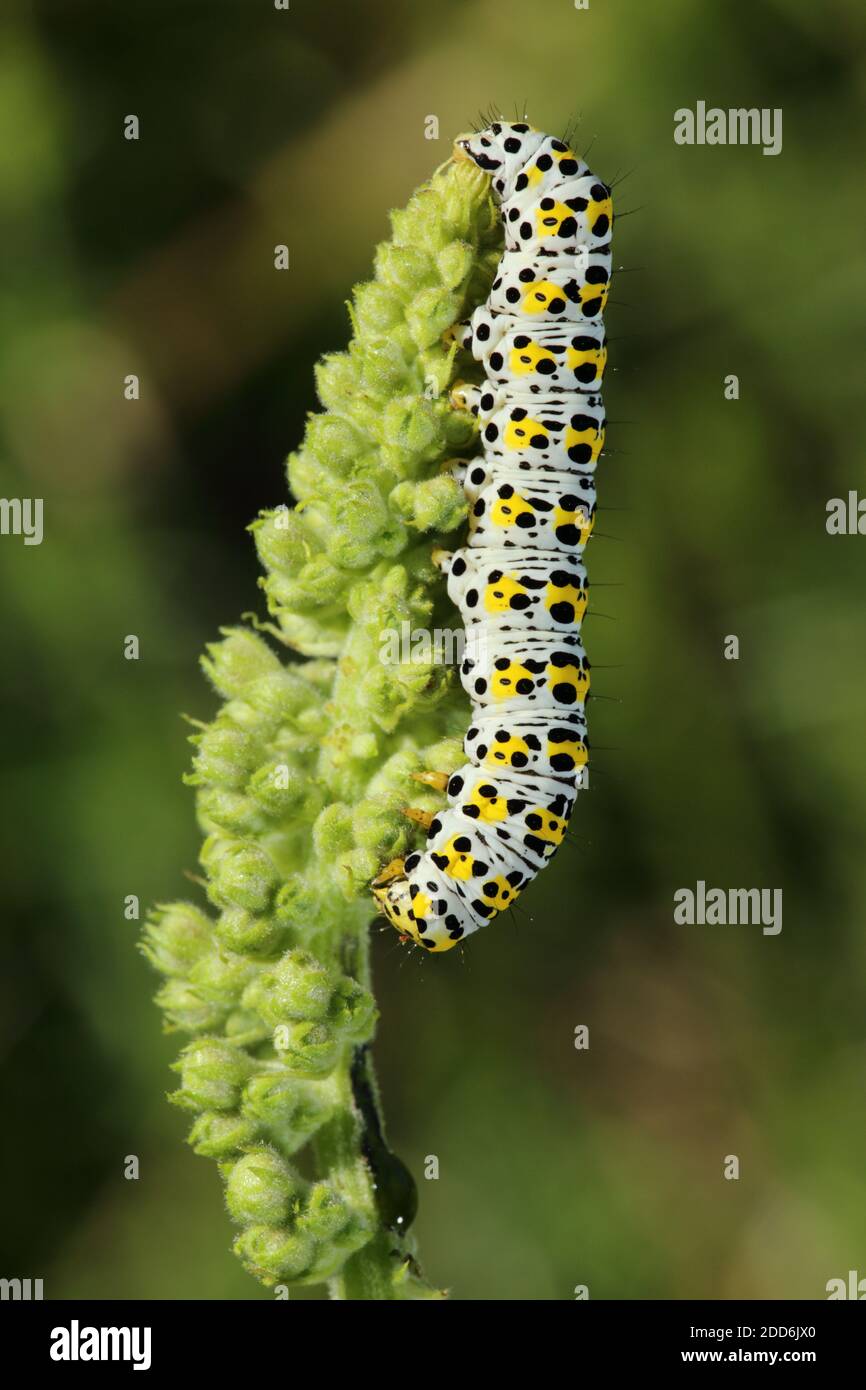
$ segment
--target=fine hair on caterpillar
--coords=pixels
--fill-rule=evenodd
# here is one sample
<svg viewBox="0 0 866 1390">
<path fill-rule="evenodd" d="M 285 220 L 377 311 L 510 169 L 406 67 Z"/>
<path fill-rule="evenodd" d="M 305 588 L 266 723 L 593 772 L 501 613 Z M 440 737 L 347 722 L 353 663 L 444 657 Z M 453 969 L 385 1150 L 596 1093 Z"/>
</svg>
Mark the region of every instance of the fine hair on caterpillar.
<svg viewBox="0 0 866 1390">
<path fill-rule="evenodd" d="M 446 793 L 447 805 L 435 814 L 411 813 L 426 830 L 426 846 L 384 867 L 371 889 L 382 913 L 403 937 L 432 953 L 448 950 L 513 904 L 562 843 L 590 759 L 586 709 L 591 668 L 580 637 L 590 589 L 583 553 L 594 530 L 596 511 L 595 469 L 604 445 L 606 419 L 601 392 L 608 356 L 603 317 L 610 287 L 612 211 L 610 190 L 564 140 L 534 129 L 524 118 L 507 121 L 488 113 L 481 128 L 456 140 L 454 158 L 469 160 L 490 176 L 491 194 L 502 216 L 505 247 L 487 300 L 449 334 L 483 369 L 483 383 L 454 382 L 451 404 L 477 417 L 480 453 L 452 464 L 450 470 L 466 494 L 470 514 L 466 544 L 451 553 L 434 552 L 467 636 L 458 676 L 472 703 L 471 723 L 463 742 L 467 763 L 452 774 L 421 774 L 419 779 Z"/>
</svg>

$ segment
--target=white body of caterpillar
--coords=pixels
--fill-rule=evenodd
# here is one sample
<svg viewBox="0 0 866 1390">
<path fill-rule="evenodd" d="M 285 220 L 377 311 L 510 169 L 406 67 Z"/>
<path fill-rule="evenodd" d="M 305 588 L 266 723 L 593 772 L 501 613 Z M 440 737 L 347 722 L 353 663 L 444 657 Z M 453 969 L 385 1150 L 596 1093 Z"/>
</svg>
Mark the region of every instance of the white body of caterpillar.
<svg viewBox="0 0 866 1390">
<path fill-rule="evenodd" d="M 478 416 L 483 454 L 457 471 L 471 505 L 467 545 L 440 559 L 451 597 L 462 615 L 467 640 L 459 677 L 473 703 L 473 720 L 463 745 L 468 761 L 447 783 L 448 806 L 432 820 L 425 849 L 395 863 L 372 887 L 381 908 L 397 930 L 429 951 L 446 951 L 510 904 L 554 854 L 564 836 L 588 754 L 585 713 L 590 671 L 579 634 L 587 602 L 587 579 L 581 556 L 593 527 L 596 504 L 594 470 L 604 442 L 605 415 L 599 392 L 607 358 L 602 318 L 610 281 L 611 192 L 563 142 L 521 123 L 498 122 L 456 144 L 456 153 L 489 172 L 505 229 L 505 250 L 487 302 L 456 330 L 457 340 L 484 366 L 486 385 L 456 388 L 452 398 Z"/>
</svg>

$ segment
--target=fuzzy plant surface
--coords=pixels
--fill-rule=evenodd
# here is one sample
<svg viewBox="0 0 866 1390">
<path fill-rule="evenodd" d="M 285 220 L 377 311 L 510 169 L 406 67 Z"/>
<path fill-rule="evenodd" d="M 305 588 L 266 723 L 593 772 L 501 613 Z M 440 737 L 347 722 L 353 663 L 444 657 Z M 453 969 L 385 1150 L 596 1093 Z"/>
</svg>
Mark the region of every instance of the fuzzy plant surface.
<svg viewBox="0 0 866 1390">
<path fill-rule="evenodd" d="M 332 1298 L 415 1299 L 445 1296 L 425 1281 L 409 1230 L 416 1200 L 411 1176 L 387 1147 L 369 1050 L 378 1017 L 370 977 L 371 882 L 386 862 L 411 850 L 420 834 L 405 808 L 438 809 L 443 798 L 413 780 L 413 772 L 454 770 L 470 708 L 452 672 L 429 647 L 411 659 L 383 661 L 384 635 L 456 624 L 430 551 L 435 538 L 460 526 L 467 510 L 463 490 L 441 464 L 472 451 L 476 423 L 449 402 L 456 356 L 442 336 L 486 297 L 501 250 L 501 228 L 484 175 L 468 162 L 450 162 L 391 217 L 393 235 L 376 251 L 374 279 L 355 288 L 349 310 L 353 334 L 348 350 L 324 358 L 315 375 L 322 411 L 309 417 L 301 448 L 288 459 L 289 502 L 261 514 L 252 526 L 270 619 L 224 630 L 203 658 L 203 668 L 223 702 L 211 723 L 196 725 L 191 783 L 196 791 L 207 907 L 181 901 L 159 906 L 148 917 L 141 949 L 165 979 L 156 997 L 168 1029 L 189 1036 L 175 1065 L 180 1085 L 168 1098 L 193 1116 L 189 1143 L 220 1166 L 229 1216 L 238 1228 L 233 1249 L 250 1272 L 270 1287 L 328 1283 Z"/>
</svg>

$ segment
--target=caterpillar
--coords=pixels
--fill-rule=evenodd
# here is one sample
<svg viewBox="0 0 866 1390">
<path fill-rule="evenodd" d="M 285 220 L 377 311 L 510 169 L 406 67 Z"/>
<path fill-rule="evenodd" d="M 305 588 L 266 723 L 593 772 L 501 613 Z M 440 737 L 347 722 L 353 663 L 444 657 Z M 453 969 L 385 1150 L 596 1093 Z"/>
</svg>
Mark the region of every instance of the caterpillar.
<svg viewBox="0 0 866 1390">
<path fill-rule="evenodd" d="M 490 175 L 492 193 L 501 210 L 506 245 L 487 302 L 452 331 L 457 343 L 481 364 L 486 380 L 481 386 L 456 383 L 451 403 L 476 415 L 484 454 L 453 468 L 470 504 L 467 543 L 452 553 L 433 552 L 464 623 L 466 642 L 459 677 L 473 704 L 472 722 L 463 742 L 467 763 L 453 774 L 419 773 L 419 779 L 447 793 L 447 808 L 433 817 L 412 813 L 427 828 L 427 847 L 385 867 L 371 887 L 380 910 L 401 935 L 433 953 L 448 950 L 510 905 L 554 855 L 564 837 L 589 754 L 585 711 L 591 672 L 579 635 L 588 600 L 588 580 L 582 557 L 596 518 L 595 468 L 605 440 L 605 414 L 600 392 L 607 356 L 603 318 L 611 277 L 612 193 L 565 143 L 522 122 L 494 122 L 478 133 L 456 140 L 454 157 L 471 160 Z"/>
</svg>

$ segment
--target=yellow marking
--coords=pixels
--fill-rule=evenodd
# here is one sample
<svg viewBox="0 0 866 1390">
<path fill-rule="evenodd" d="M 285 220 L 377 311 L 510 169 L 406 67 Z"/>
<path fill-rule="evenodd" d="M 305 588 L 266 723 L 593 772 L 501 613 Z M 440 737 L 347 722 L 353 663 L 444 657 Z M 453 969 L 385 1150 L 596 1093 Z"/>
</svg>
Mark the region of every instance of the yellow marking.
<svg viewBox="0 0 866 1390">
<path fill-rule="evenodd" d="M 519 450 L 527 448 L 531 439 L 541 435 L 547 440 L 549 436 L 547 429 L 539 422 L 529 417 L 527 417 L 520 421 L 509 421 L 503 433 L 503 445 L 505 449 Z"/>
<path fill-rule="evenodd" d="M 536 208 L 537 235 L 540 239 L 559 234 L 562 223 L 569 218 L 575 217 L 582 221 L 591 230 L 600 215 L 605 214 L 612 220 L 612 201 L 609 196 L 600 201 L 589 199 L 585 209 L 577 213 L 561 202 L 554 200 L 554 208 L 546 209 Z"/>
<path fill-rule="evenodd" d="M 490 613 L 498 613 L 511 611 L 511 598 L 518 595 L 526 595 L 526 589 L 510 574 L 504 574 L 498 581 L 488 583 L 485 589 L 484 602 L 485 610 Z"/>
<path fill-rule="evenodd" d="M 546 312 L 552 300 L 558 298 L 567 299 L 563 288 L 548 280 L 541 280 L 529 283 L 525 288 L 523 299 L 520 306 L 520 312 L 527 315 L 532 315 Z"/>
<path fill-rule="evenodd" d="M 603 284 L 585 284 L 580 288 L 579 295 L 581 304 L 584 305 L 589 301 L 600 298 L 601 302 L 601 310 L 603 311 L 606 306 L 608 298 L 610 285 L 608 281 Z"/>
<path fill-rule="evenodd" d="M 527 818 L 534 815 L 538 817 L 542 823 L 540 828 L 531 827 L 531 833 L 538 838 L 557 847 L 563 840 L 567 824 L 565 820 L 552 814 L 543 808 L 534 808 L 527 813 Z"/>
<path fill-rule="evenodd" d="M 607 359 L 607 351 L 606 347 L 581 350 L 569 346 L 566 352 L 566 363 L 569 369 L 574 369 L 586 363 L 594 364 L 596 374 L 594 380 L 600 380 L 604 373 Z"/>
<path fill-rule="evenodd" d="M 509 906 L 518 897 L 518 890 L 508 882 L 504 876 L 497 876 L 485 881 L 479 894 L 480 900 L 494 909 L 497 914 Z M 497 891 L 492 895 L 488 894 L 485 890 L 489 883 L 494 883 Z"/>
<path fill-rule="evenodd" d="M 587 220 L 587 224 L 590 229 L 594 226 L 595 222 L 599 215 L 606 214 L 610 222 L 612 219 L 612 198 L 609 196 L 604 199 L 599 201 L 590 199 L 584 214 Z"/>
<path fill-rule="evenodd" d="M 513 347 L 509 355 L 509 370 L 512 376 L 518 377 L 536 372 L 541 361 L 550 361 L 556 364 L 555 354 L 531 341 L 525 347 Z"/>
<path fill-rule="evenodd" d="M 554 515 L 554 533 L 558 532 L 559 528 L 566 525 L 575 526 L 579 532 L 579 545 L 585 545 L 593 529 L 595 517 L 589 518 L 582 507 L 569 511 L 557 506 Z"/>
<path fill-rule="evenodd" d="M 574 609 L 574 620 L 576 624 L 582 621 L 587 606 L 588 596 L 586 589 L 569 584 L 557 586 L 550 582 L 547 587 L 545 599 L 545 606 L 549 611 L 557 603 L 566 602 L 572 604 Z"/>
<path fill-rule="evenodd" d="M 490 798 L 481 795 L 480 788 L 484 783 L 477 783 L 467 799 L 465 805 L 477 807 L 479 811 L 479 819 L 485 823 L 494 824 L 507 818 L 508 812 L 505 798 L 498 796 Z"/>
<path fill-rule="evenodd" d="M 604 443 L 605 433 L 604 429 L 599 430 L 594 427 L 583 430 L 575 430 L 570 425 L 566 427 L 564 446 L 567 454 L 569 449 L 578 444 L 588 444 L 592 449 L 591 462 L 597 461 Z"/>
<path fill-rule="evenodd" d="M 554 207 L 549 209 L 536 208 L 537 234 L 540 239 L 558 235 L 562 223 L 566 220 L 575 216 L 574 212 L 564 204 L 554 199 Z"/>
<path fill-rule="evenodd" d="M 446 934 L 442 939 L 438 940 L 434 946 L 423 948 L 430 954 L 440 953 L 451 949 L 455 946 L 459 944 L 459 939 L 455 939 Z"/>
<path fill-rule="evenodd" d="M 500 670 L 494 669 L 491 682 L 491 690 L 495 699 L 502 700 L 512 698 L 519 693 L 516 688 L 519 680 L 526 678 L 534 682 L 534 678 L 531 672 L 525 667 L 518 663 L 510 663 L 506 669 Z"/>
<path fill-rule="evenodd" d="M 443 872 L 450 877 L 464 881 L 472 880 L 474 860 L 472 855 L 456 849 L 455 840 L 468 837 L 457 834 L 440 850 L 435 853 L 444 855 L 448 861 Z"/>
<path fill-rule="evenodd" d="M 529 759 L 529 749 L 525 740 L 515 735 L 509 735 L 508 741 L 496 741 L 492 743 L 485 757 L 485 762 L 487 763 L 511 766 L 514 755 L 520 753 Z"/>
<path fill-rule="evenodd" d="M 569 683 L 575 687 L 577 703 L 583 703 L 589 690 L 590 680 L 589 671 L 581 669 L 578 665 L 571 665 L 560 667 L 551 665 L 547 667 L 548 688 L 552 688 L 554 685 Z"/>
<path fill-rule="evenodd" d="M 519 515 L 534 515 L 534 510 L 529 503 L 516 492 L 511 497 L 497 499 L 490 512 L 490 521 L 493 526 L 507 528 L 514 526 Z"/>
<path fill-rule="evenodd" d="M 558 754 L 565 754 L 571 757 L 576 768 L 585 766 L 588 761 L 588 752 L 584 740 L 576 740 L 572 741 L 556 743 L 548 742 L 547 749 L 548 758 L 551 759 Z"/>
</svg>

